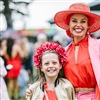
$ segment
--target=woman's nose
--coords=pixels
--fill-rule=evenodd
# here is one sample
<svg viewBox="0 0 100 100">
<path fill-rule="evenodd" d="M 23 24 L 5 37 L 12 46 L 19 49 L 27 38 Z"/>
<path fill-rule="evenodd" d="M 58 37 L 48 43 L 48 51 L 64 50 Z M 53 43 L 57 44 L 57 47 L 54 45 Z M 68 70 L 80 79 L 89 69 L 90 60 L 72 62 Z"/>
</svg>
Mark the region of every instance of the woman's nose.
<svg viewBox="0 0 100 100">
<path fill-rule="evenodd" d="M 78 23 L 75 25 L 80 26 L 81 26 L 81 23 L 80 22 L 76 22 Z"/>
</svg>

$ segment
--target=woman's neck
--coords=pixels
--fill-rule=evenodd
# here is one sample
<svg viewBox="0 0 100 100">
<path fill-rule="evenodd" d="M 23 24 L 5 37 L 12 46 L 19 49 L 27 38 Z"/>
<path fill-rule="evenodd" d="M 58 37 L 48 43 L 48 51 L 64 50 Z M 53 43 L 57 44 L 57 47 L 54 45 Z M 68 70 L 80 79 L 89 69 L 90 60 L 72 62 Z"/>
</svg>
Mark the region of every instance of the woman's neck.
<svg viewBox="0 0 100 100">
<path fill-rule="evenodd" d="M 84 39 L 86 36 L 82 37 L 74 37 L 73 39 L 75 43 L 77 43 Z"/>
</svg>

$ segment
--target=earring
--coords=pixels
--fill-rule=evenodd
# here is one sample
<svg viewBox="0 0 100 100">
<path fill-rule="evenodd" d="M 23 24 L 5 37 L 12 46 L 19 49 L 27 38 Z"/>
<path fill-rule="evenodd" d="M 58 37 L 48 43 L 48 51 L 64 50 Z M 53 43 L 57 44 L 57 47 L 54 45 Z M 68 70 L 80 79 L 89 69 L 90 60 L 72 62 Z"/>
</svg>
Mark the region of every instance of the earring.
<svg viewBox="0 0 100 100">
<path fill-rule="evenodd" d="M 89 35 L 89 32 L 86 33 Z"/>
<path fill-rule="evenodd" d="M 90 30 L 89 26 L 87 30 L 87 35 L 89 35 L 89 28 Z"/>
</svg>

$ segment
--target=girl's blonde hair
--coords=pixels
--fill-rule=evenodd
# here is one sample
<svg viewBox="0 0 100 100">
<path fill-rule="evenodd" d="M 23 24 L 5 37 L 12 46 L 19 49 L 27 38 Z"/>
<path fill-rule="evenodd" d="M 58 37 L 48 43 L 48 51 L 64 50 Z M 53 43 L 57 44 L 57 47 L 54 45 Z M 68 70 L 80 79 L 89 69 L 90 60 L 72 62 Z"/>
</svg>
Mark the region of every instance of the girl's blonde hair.
<svg viewBox="0 0 100 100">
<path fill-rule="evenodd" d="M 40 79 L 42 83 L 43 82 L 45 81 L 45 75 L 41 70 L 41 68 L 39 68 L 38 70 L 37 68 L 38 75 L 37 76 L 37 80 L 40 81 Z M 60 57 L 56 51 L 52 50 L 48 50 L 44 52 L 44 54 L 43 52 L 40 60 L 41 62 L 41 67 L 42 65 L 42 59 L 43 55 L 50 53 L 54 53 L 54 54 L 58 55 L 58 58 L 61 65 L 60 58 Z M 62 69 L 59 71 L 58 78 L 61 77 L 65 78 L 65 76 L 63 70 L 63 66 L 62 64 Z"/>
</svg>

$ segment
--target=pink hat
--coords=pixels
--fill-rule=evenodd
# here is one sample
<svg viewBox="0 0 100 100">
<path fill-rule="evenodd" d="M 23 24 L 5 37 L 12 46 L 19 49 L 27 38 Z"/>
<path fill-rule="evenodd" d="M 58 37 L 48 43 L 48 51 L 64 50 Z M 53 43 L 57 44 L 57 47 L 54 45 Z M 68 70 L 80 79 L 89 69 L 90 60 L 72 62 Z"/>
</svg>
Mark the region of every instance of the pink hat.
<svg viewBox="0 0 100 100">
<path fill-rule="evenodd" d="M 72 4 L 69 8 L 69 10 L 61 11 L 55 14 L 54 19 L 54 20 L 57 25 L 58 26 L 66 30 L 67 31 L 68 30 L 68 26 L 69 20 L 67 20 L 69 15 L 76 14 L 76 13 L 85 14 L 87 17 L 88 15 L 89 21 L 89 33 L 91 34 L 93 32 L 98 31 L 96 30 L 100 29 L 100 16 L 96 14 L 90 12 L 90 10 L 89 6 L 88 6 L 84 4 L 78 3 L 74 3 L 76 4 Z M 69 34 L 66 35 L 71 36 Z"/>
</svg>

